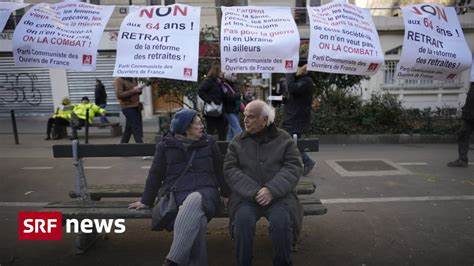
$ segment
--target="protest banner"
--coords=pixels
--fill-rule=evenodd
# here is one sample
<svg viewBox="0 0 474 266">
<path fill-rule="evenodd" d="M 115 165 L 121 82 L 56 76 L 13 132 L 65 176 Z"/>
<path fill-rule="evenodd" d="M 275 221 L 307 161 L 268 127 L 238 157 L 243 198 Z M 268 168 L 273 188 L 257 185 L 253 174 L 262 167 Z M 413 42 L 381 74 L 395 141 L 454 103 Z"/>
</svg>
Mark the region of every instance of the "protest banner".
<svg viewBox="0 0 474 266">
<path fill-rule="evenodd" d="M 309 7 L 308 10 L 310 21 L 310 43 L 308 55 L 308 70 L 315 71 L 356 75 L 372 75 L 376 73 L 384 61 L 383 53 L 381 47 L 378 34 L 371 16 L 369 10 L 360 8 L 344 1 L 334 1 L 330 3 L 319 7 Z"/>
<path fill-rule="evenodd" d="M 199 42 L 200 26 L 200 7 L 195 7 L 179 4 L 165 6 L 149 6 L 131 9 L 129 14 L 121 24 L 117 45 L 117 53 L 114 76 L 131 77 L 157 77 L 193 81 L 197 81 L 198 75 Z"/>
<path fill-rule="evenodd" d="M 29 4 L 10 2 L 0 2 L 0 31 L 1 33 L 4 29 L 9 18 L 11 13 L 16 10 L 19 9 L 23 8 L 29 5 Z"/>
<path fill-rule="evenodd" d="M 45 67 L 50 68 L 62 68 L 81 71 L 94 71 L 96 63 L 96 55 L 100 39 L 104 29 L 113 11 L 114 6 L 102 6 L 79 2 L 63 2 L 55 4 L 49 4 L 43 3 L 35 5 L 23 16 L 13 35 L 13 51 L 15 64 L 21 66 Z"/>
<path fill-rule="evenodd" d="M 472 62 L 472 58 L 470 50 L 467 44 L 454 7 L 445 7 L 438 4 L 431 3 L 427 4 L 412 5 L 402 8 L 403 17 L 405 28 L 403 47 L 400 60 L 397 66 L 396 78 L 401 79 L 407 79 L 420 80 L 424 79 L 439 80 L 451 80 L 457 77 L 463 71 L 469 68 Z"/>
<path fill-rule="evenodd" d="M 299 58 L 299 49 L 300 39 L 298 30 L 295 22 L 291 14 L 290 8 L 280 7 L 261 7 L 243 6 L 241 7 L 222 7 L 221 40 L 221 68 L 223 72 L 240 73 L 287 73 L 296 72 Z"/>
</svg>

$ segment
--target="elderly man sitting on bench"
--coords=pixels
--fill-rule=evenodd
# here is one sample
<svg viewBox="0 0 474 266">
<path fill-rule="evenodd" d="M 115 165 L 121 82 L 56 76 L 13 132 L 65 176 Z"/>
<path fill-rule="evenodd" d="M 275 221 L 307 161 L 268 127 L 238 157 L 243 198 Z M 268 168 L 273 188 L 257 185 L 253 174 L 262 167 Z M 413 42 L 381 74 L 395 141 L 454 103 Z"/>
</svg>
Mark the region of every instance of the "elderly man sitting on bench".
<svg viewBox="0 0 474 266">
<path fill-rule="evenodd" d="M 231 220 L 231 231 L 235 244 L 237 265 L 252 265 L 253 240 L 257 221 L 263 216 L 269 221 L 270 226 L 269 230 L 274 252 L 273 265 L 291 265 L 291 249 L 295 234 L 299 231 L 298 227 L 301 223 L 301 207 L 295 192 L 295 188 L 303 171 L 302 159 L 295 142 L 287 132 L 274 126 L 275 110 L 263 101 L 256 100 L 249 103 L 245 109 L 244 115 L 245 131 L 233 139 L 229 146 L 224 162 L 224 168 L 225 178 L 232 192 L 229 203 L 229 216 Z"/>
</svg>

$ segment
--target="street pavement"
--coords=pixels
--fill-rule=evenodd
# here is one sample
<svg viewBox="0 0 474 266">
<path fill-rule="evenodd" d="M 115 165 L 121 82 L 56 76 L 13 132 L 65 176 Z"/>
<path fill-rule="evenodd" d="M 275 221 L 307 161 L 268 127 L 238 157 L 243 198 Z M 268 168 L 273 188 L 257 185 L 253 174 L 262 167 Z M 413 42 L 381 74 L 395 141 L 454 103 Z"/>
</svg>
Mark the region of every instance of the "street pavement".
<svg viewBox="0 0 474 266">
<path fill-rule="evenodd" d="M 456 144 L 425 144 L 391 145 L 321 145 L 319 153 L 309 153 L 318 163 L 309 176 L 318 186 L 315 194 L 307 197 L 320 198 L 328 207 L 327 215 L 306 217 L 298 252 L 293 253 L 294 265 L 474 265 L 474 165 L 472 161 L 468 168 L 448 168 L 445 163 L 456 158 Z M 73 254 L 73 235 L 64 233 L 61 241 L 18 241 L 17 218 L 19 211 L 37 210 L 47 202 L 68 200 L 68 193 L 74 187 L 74 173 L 71 159 L 52 159 L 51 145 L 61 143 L 70 143 L 69 140 L 43 141 L 44 118 L 33 121 L 19 119 L 20 145 L 15 145 L 6 120 L 1 120 L 0 133 L 0 208 L 0 265 L 160 265 L 166 255 L 172 239 L 172 234 L 164 232 L 150 232 L 150 220 L 127 220 L 125 234 L 109 234 L 108 239 L 100 241 L 87 253 L 80 256 Z M 86 172 L 89 184 L 126 183 L 144 183 L 151 161 L 138 158 L 90 158 L 85 160 Z M 210 222 L 208 234 L 209 265 L 234 265 L 233 245 L 228 235 L 228 219 L 215 219 Z M 256 236 L 254 252 L 254 266 L 271 265 L 272 247 L 268 235 L 268 224 L 263 219 L 259 224 Z M 359 175 L 356 169 L 347 175 L 332 162 L 347 161 L 374 161 L 394 167 L 397 171 L 385 172 L 376 170 Z M 119 138 L 107 137 L 107 131 L 91 131 L 90 143 L 119 143 Z M 153 143 L 156 125 L 152 120 L 146 128 L 145 140 Z"/>
</svg>

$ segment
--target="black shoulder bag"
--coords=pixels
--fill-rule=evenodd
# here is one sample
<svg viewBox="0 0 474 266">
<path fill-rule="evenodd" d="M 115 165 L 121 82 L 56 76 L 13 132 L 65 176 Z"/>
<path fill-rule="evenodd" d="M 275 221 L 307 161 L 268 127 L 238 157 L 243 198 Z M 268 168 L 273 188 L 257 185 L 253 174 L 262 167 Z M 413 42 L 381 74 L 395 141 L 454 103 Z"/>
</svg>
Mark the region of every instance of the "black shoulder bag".
<svg viewBox="0 0 474 266">
<path fill-rule="evenodd" d="M 195 156 L 196 150 L 193 150 L 190 158 L 185 168 L 179 177 L 175 179 L 174 183 L 168 191 L 161 196 L 157 204 L 153 207 L 152 212 L 152 231 L 160 231 L 164 229 L 169 228 L 171 224 L 175 218 L 178 212 L 178 207 L 175 198 L 175 186 L 178 180 L 182 178 L 186 173 L 189 169 Z"/>
</svg>

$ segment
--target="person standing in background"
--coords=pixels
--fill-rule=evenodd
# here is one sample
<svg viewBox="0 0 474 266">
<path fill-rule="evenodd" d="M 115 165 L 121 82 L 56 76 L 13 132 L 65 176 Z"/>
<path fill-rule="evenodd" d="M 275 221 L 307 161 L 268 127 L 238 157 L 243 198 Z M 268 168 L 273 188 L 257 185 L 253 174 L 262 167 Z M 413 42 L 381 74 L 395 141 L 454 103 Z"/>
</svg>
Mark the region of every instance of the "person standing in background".
<svg viewBox="0 0 474 266">
<path fill-rule="evenodd" d="M 101 81 L 102 80 L 96 79 L 95 92 L 95 104 L 101 108 L 104 109 L 106 109 L 107 103 L 107 94 L 105 88 L 105 87 Z M 109 123 L 107 117 L 103 116 L 100 117 L 100 122 L 103 123 Z"/>
<path fill-rule="evenodd" d="M 124 115 L 126 119 L 126 124 L 124 132 L 121 139 L 120 143 L 129 143 L 130 138 L 132 134 L 136 143 L 143 143 L 143 125 L 141 112 L 142 110 L 142 106 L 139 100 L 139 97 L 145 84 L 138 85 L 136 80 L 133 78 L 123 77 L 119 77 L 114 81 L 115 91 Z"/>
<path fill-rule="evenodd" d="M 229 73 L 224 73 L 224 78 L 221 82 L 221 87 L 223 91 L 223 112 L 226 119 L 228 123 L 228 127 L 226 139 L 228 141 L 232 140 L 235 136 L 242 132 L 242 127 L 241 129 L 239 115 L 242 103 L 241 98 L 241 94 L 239 90 L 236 85 L 237 78 L 235 74 Z"/>
<path fill-rule="evenodd" d="M 284 103 L 284 114 L 282 128 L 292 135 L 296 134 L 298 138 L 306 131 L 310 124 L 311 112 L 313 96 L 315 89 L 314 83 L 307 70 L 307 66 L 304 62 L 300 62 L 297 73 L 286 74 L 285 80 L 287 84 L 283 84 L 284 90 L 286 90 L 287 97 Z M 316 163 L 303 151 L 300 151 L 303 161 L 304 166 L 303 175 L 308 175 L 314 167 Z"/>
<path fill-rule="evenodd" d="M 220 63 L 214 63 L 209 70 L 205 80 L 201 84 L 199 88 L 198 95 L 204 102 L 208 104 L 212 103 L 222 106 L 223 100 L 224 95 L 221 87 L 220 70 Z M 206 123 L 207 134 L 214 134 L 214 131 L 217 131 L 218 135 L 218 139 L 222 141 L 225 140 L 226 130 L 226 120 L 221 110 L 221 113 L 217 115 L 212 116 L 208 114 L 204 113 L 204 116 Z"/>
<path fill-rule="evenodd" d="M 471 82 L 469 91 L 468 91 L 466 99 L 465 104 L 462 109 L 462 127 L 458 133 L 458 159 L 447 164 L 448 167 L 468 167 L 469 162 L 468 157 L 470 137 L 474 130 L 474 82 Z"/>
</svg>

